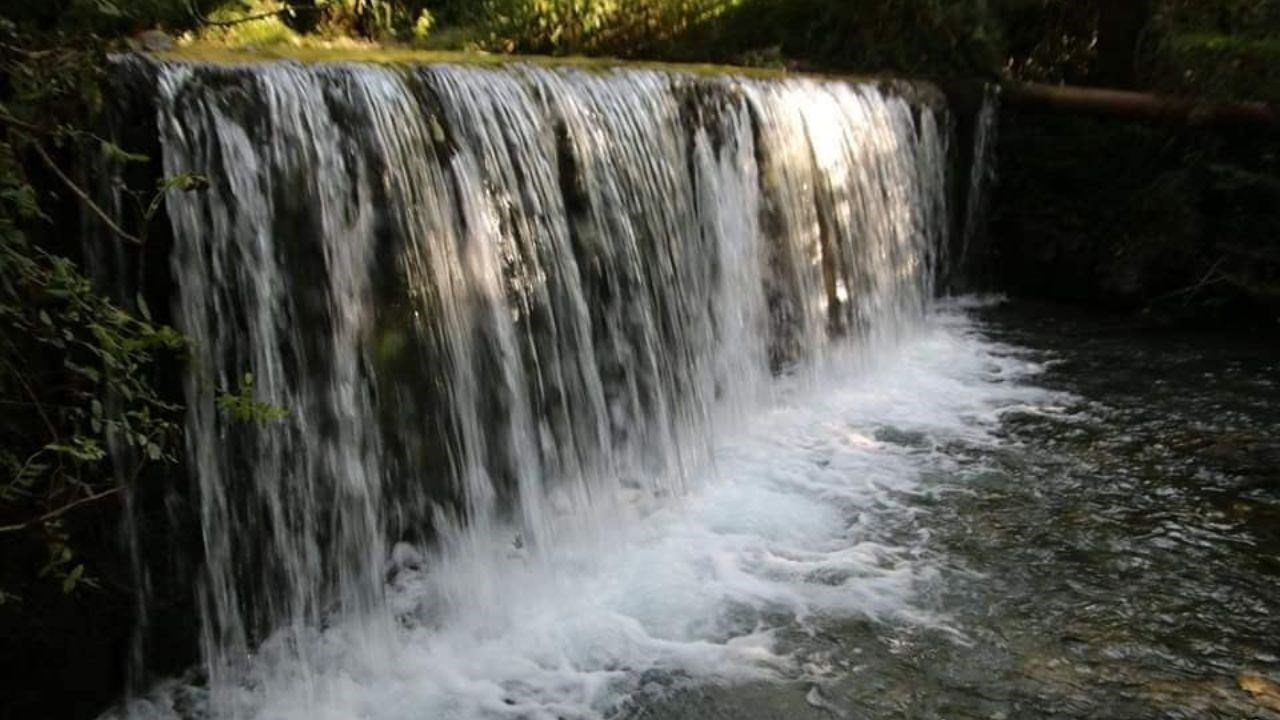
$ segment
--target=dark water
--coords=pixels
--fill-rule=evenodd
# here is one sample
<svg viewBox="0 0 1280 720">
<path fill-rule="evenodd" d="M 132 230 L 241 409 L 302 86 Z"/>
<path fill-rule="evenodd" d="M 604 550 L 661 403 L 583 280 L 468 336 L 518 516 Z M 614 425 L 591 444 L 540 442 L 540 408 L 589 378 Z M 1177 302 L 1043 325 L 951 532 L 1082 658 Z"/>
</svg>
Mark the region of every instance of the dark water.
<svg viewBox="0 0 1280 720">
<path fill-rule="evenodd" d="M 919 492 L 903 499 L 914 509 L 909 522 L 884 531 L 889 539 L 923 538 L 922 549 L 941 569 L 923 589 L 922 608 L 942 619 L 940 623 L 841 621 L 793 640 L 812 664 L 790 683 L 694 689 L 632 710 L 635 718 L 1280 718 L 1280 592 L 1280 345 L 1238 336 L 1170 334 L 1045 308 L 1005 306 L 978 311 L 980 335 L 1044 364 L 1035 384 L 1063 393 L 1061 405 L 1004 412 L 997 445 L 932 447 L 909 434 L 897 439 L 949 458 Z"/>
</svg>

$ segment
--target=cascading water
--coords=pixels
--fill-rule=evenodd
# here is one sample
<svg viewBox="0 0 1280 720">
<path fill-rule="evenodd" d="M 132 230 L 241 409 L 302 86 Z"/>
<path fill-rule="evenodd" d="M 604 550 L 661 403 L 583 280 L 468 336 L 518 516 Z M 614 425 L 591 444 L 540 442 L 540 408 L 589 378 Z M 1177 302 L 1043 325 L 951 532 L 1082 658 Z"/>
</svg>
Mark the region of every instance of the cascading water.
<svg viewBox="0 0 1280 720">
<path fill-rule="evenodd" d="M 963 221 L 960 252 L 955 266 L 962 269 L 970 268 L 975 254 L 973 246 L 981 241 L 986 231 L 987 203 L 991 188 L 996 179 L 996 149 L 998 137 L 998 116 L 1000 104 L 1000 85 L 988 84 L 983 87 L 983 97 L 974 121 L 973 150 Z"/>
<path fill-rule="evenodd" d="M 610 711 L 649 667 L 717 677 L 741 667 L 747 676 L 770 666 L 769 624 L 753 605 L 789 607 L 793 616 L 844 607 L 880 613 L 915 571 L 855 537 L 844 519 L 892 476 L 863 462 L 870 440 L 830 453 L 837 465 L 804 475 L 805 453 L 828 447 L 800 431 L 824 428 L 852 402 L 887 412 L 897 400 L 945 406 L 924 387 L 816 391 L 853 357 L 879 358 L 924 327 L 938 249 L 945 246 L 947 134 L 930 103 L 907 100 L 920 89 L 798 79 L 754 80 L 638 70 L 591 73 L 566 68 L 269 64 L 223 68 L 176 62 L 159 65 L 157 111 L 166 174 L 203 174 L 210 187 L 170 198 L 176 320 L 195 345 L 186 387 L 188 451 L 196 483 L 205 553 L 200 595 L 207 690 L 195 703 L 213 717 L 587 716 Z M 760 494 L 735 496 L 731 484 L 714 491 L 742 517 L 710 515 L 705 528 L 671 513 L 681 495 L 711 502 L 705 478 L 729 473 Z M 219 412 L 214 396 L 247 376 L 256 399 L 288 411 L 285 419 L 243 424 Z M 978 361 L 974 349 L 946 342 L 905 365 L 967 369 Z M 605 568 L 620 546 L 653 565 L 654 579 Z M 376 687 L 379 678 L 408 683 L 375 709 L 355 687 Z M 798 527 L 777 529 L 784 552 L 750 541 L 795 510 Z M 172 713 L 173 694 L 134 702 L 127 716 Z M 813 414 L 766 413 L 805 392 Z M 700 590 L 688 563 L 732 579 Z M 753 468 L 775 458 L 791 495 Z M 842 460 L 868 477 L 861 487 L 839 474 Z M 765 562 L 751 572 L 725 564 L 729 555 Z M 890 469 L 911 464 L 891 452 L 880 460 Z M 767 529 L 732 530 L 743 517 Z"/>
</svg>

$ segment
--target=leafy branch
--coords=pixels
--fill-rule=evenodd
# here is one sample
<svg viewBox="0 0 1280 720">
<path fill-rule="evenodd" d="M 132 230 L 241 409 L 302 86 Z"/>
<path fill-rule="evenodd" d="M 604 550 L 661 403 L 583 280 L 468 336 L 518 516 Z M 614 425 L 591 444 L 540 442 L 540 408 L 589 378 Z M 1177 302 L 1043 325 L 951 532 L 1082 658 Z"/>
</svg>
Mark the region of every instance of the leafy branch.
<svg viewBox="0 0 1280 720">
<path fill-rule="evenodd" d="M 241 377 L 239 389 L 234 392 L 225 391 L 220 393 L 216 399 L 217 407 L 236 421 L 244 423 L 255 422 L 273 422 L 287 417 L 287 410 L 256 399 L 254 393 L 254 376 L 250 373 L 246 373 Z"/>
<path fill-rule="evenodd" d="M 99 151 L 114 166 L 149 160 L 144 156 L 128 152 L 88 131 L 101 101 L 102 46 L 90 42 L 79 48 L 62 46 L 28 50 L 8 41 L 0 44 L 0 132 L 0 404 L 27 411 L 0 411 L 0 530 L 7 566 L 0 575 L 0 602 L 6 602 L 35 583 L 54 579 L 65 593 L 94 582 L 75 542 L 78 524 L 71 517 L 134 489 L 148 470 L 175 463 L 181 444 L 180 407 L 166 397 L 155 381 L 158 364 L 186 350 L 186 339 L 174 329 L 155 323 L 141 297 L 130 311 L 100 292 L 70 258 L 80 250 L 79 224 L 51 217 L 40 207 L 40 199 L 55 191 L 68 191 L 85 213 L 131 247 L 141 246 L 169 191 L 199 191 L 207 182 L 194 174 L 168 178 L 146 191 L 117 188 L 137 204 L 137 229 L 127 228 L 76 181 L 75 164 Z M 31 566 L 8 561 L 43 545 L 46 558 L 26 576 L 15 568 Z M 29 167 L 45 171 L 28 177 Z"/>
</svg>

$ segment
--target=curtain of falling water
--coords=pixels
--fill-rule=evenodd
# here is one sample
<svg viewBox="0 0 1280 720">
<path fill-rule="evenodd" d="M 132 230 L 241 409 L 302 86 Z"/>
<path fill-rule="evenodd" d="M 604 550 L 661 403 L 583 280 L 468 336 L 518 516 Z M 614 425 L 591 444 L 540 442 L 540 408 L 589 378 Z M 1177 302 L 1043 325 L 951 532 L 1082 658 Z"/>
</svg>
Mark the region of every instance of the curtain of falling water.
<svg viewBox="0 0 1280 720">
<path fill-rule="evenodd" d="M 1000 95 L 1000 86 L 988 83 L 984 88 L 983 99 L 975 119 L 973 145 L 973 153 L 961 240 L 960 255 L 956 263 L 956 268 L 965 269 L 973 260 L 973 244 L 980 242 L 986 230 L 986 204 L 991 187 L 996 180 L 996 152 Z"/>
<path fill-rule="evenodd" d="M 933 111 L 869 84 L 705 78 L 647 71 L 590 74 L 568 69 L 261 65 L 237 69 L 167 63 L 160 67 L 158 111 L 166 174 L 197 173 L 210 178 L 209 190 L 171 198 L 177 321 L 194 342 L 193 368 L 187 380 L 189 456 L 198 491 L 206 558 L 201 594 L 204 644 L 216 708 L 242 661 L 269 632 L 300 635 L 334 617 L 359 618 L 371 649 L 392 626 L 382 595 L 393 540 L 436 538 L 446 562 L 473 564 L 477 582 L 455 596 L 509 591 L 484 584 L 485 543 L 536 553 L 576 518 L 599 516 L 626 497 L 680 493 L 707 459 L 711 434 L 758 403 L 770 374 L 811 363 L 840 342 L 864 346 L 892 340 L 922 316 L 931 293 L 935 249 L 944 246 L 946 147 Z M 215 393 L 237 387 L 248 373 L 256 398 L 289 411 L 282 421 L 238 424 L 216 411 Z"/>
</svg>

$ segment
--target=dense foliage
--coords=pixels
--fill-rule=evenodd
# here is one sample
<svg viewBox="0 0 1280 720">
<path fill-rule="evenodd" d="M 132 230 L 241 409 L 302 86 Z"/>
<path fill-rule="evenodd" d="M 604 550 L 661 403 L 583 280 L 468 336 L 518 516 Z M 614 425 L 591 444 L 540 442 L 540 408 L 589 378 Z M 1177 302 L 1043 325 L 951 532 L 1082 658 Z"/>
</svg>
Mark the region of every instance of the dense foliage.
<svg viewBox="0 0 1280 720">
<path fill-rule="evenodd" d="M 145 193 L 124 193 L 139 204 L 143 224 L 134 232 L 127 231 L 92 199 L 86 180 L 91 166 L 139 160 L 89 131 L 102 104 L 103 45 L 85 35 L 76 47 L 38 42 L 10 25 L 0 51 L 4 83 L 0 106 L 0 407 L 0 546 L 5 562 L 0 582 L 0 600 L 17 600 L 34 582 L 55 581 L 67 593 L 92 576 L 78 559 L 66 521 L 70 513 L 119 498 L 149 463 L 174 462 L 179 437 L 175 405 L 164 399 L 152 380 L 157 356 L 180 351 L 183 342 L 177 332 L 152 322 L 143 303 L 131 312 L 96 289 L 75 260 L 89 242 L 143 243 L 147 220 L 159 209 L 159 197 L 172 183 Z M 82 225 L 62 220 L 67 212 L 91 218 L 106 235 L 81 237 Z M 174 182 L 191 186 L 191 178 Z"/>
<path fill-rule="evenodd" d="M 165 505 L 181 491 L 181 407 L 175 376 L 185 356 L 186 339 L 151 315 L 146 301 L 116 268 L 109 283 L 89 279 L 110 264 L 142 268 L 143 257 L 162 256 L 165 238 L 153 249 L 166 195 L 201 190 L 204 178 L 183 176 L 155 181 L 159 163 L 105 140 L 106 108 L 120 88 L 110 82 L 107 51 L 125 46 L 120 34 L 171 22 L 170 28 L 196 27 L 191 12 L 213 11 L 213 6 L 156 0 L 31 3 L 0 19 L 0 637 L 6 639 L 0 673 L 12 681 L 0 698 L 0 717 L 94 717 L 125 683 L 125 656 L 164 656 L 173 668 L 191 659 L 189 577 L 167 571 L 161 580 L 146 568 L 169 562 L 190 531 L 172 532 L 181 513 Z M 267 421 L 283 412 L 253 400 L 251 381 L 218 397 L 219 408 L 231 418 Z M 134 632 L 143 605 L 154 635 Z"/>
<path fill-rule="evenodd" d="M 47 42 L 54 36 L 82 39 L 91 33 L 101 37 L 111 37 L 130 32 L 156 27 L 179 30 L 195 27 L 215 9 L 231 4 L 234 0 L 49 0 L 41 2 L 9 3 L 3 14 L 12 27 L 21 30 L 26 41 L 38 44 Z"/>
<path fill-rule="evenodd" d="M 992 257 L 997 285 L 1011 293 L 1118 309 L 1141 310 L 1153 323 L 1274 329 L 1280 310 L 1280 142 L 1248 131 L 1222 132 L 1190 127 L 1176 132 L 1147 125 L 1083 118 L 1023 109 L 1007 111 L 1002 119 L 999 162 L 1001 183 L 992 224 L 997 252 Z"/>
<path fill-rule="evenodd" d="M 1280 312 L 1280 136 L 1263 128 L 1164 127 L 1088 119 L 1027 109 L 1006 111 L 1001 119 L 1001 198 L 993 224 L 1002 251 L 995 259 L 998 282 L 1009 290 L 1036 296 L 1142 310 L 1152 319 L 1164 322 L 1273 327 Z M 1152 3 L 1130 57 L 1136 87 L 1212 100 L 1280 102 L 1280 3 L 1275 0 L 1166 0 Z M 1081 52 L 1082 62 L 1046 66 L 1045 80 L 1092 81 L 1094 51 Z M 1089 18 L 1076 17 L 1069 24 L 1088 29 Z"/>
<path fill-rule="evenodd" d="M 461 0 L 443 0 L 434 11 L 443 27 L 458 25 L 470 28 L 465 37 L 482 48 L 501 52 L 578 53 L 663 59 L 776 64 L 786 62 L 814 67 L 876 68 L 906 71 L 943 69 L 945 62 L 956 72 L 978 68 L 992 69 L 999 63 L 993 19 L 985 0 L 954 2 L 946 0 L 482 0 L 472 3 Z"/>
<path fill-rule="evenodd" d="M 850 0 L 202 0 L 198 10 L 157 12 L 158 24 L 170 30 L 193 29 L 202 40 L 223 44 L 256 46 L 356 38 L 405 42 L 439 48 L 561 55 L 571 54 L 777 66 L 817 70 L 896 73 L 936 77 L 1000 76 L 1046 82 L 1151 87 L 1174 91 L 1279 97 L 1269 71 L 1280 52 L 1280 0 Z M 144 0 L 161 6 L 178 0 Z"/>
<path fill-rule="evenodd" d="M 1154 87 L 1217 97 L 1244 98 L 1280 102 L 1280 74 L 1275 71 L 1280 65 L 1280 0 L 1224 0 L 1220 2 L 1199 2 L 1195 0 L 1167 0 L 1153 20 L 1154 29 L 1148 65 L 1148 82 Z"/>
</svg>

